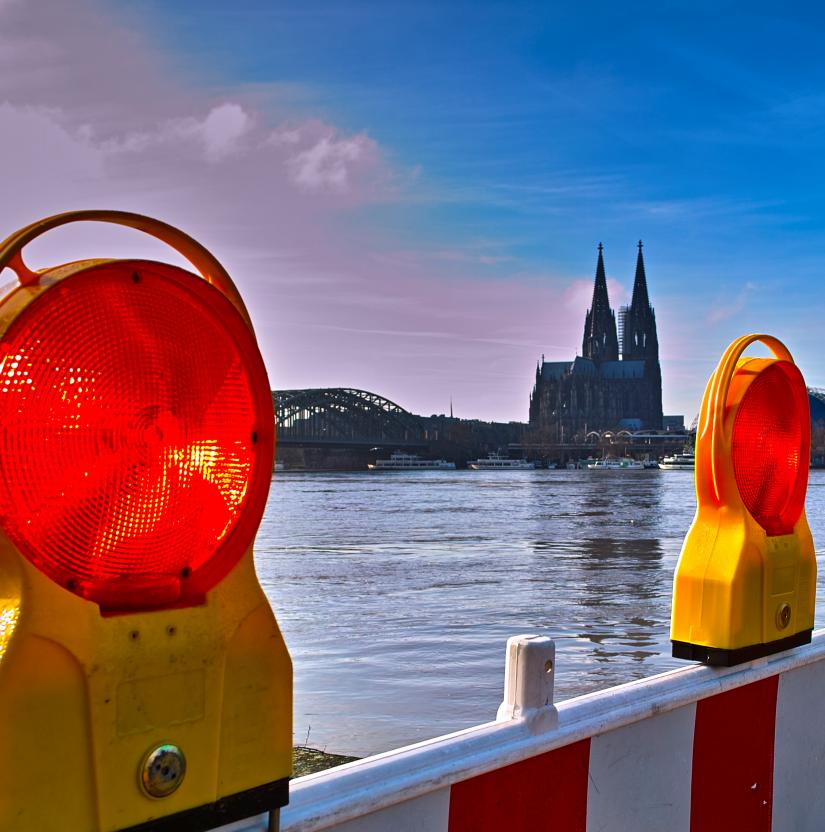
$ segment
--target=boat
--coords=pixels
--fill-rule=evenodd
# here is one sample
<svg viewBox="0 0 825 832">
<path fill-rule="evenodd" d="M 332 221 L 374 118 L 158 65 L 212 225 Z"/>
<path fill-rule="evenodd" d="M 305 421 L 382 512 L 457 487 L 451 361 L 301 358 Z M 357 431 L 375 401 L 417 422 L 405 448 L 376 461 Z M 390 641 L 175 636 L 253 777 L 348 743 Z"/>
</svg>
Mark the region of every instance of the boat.
<svg viewBox="0 0 825 832">
<path fill-rule="evenodd" d="M 659 464 L 659 468 L 663 470 L 688 470 L 693 471 L 695 468 L 695 456 L 693 452 L 686 452 L 682 453 L 677 453 L 670 456 L 666 456 Z"/>
<path fill-rule="evenodd" d="M 423 459 L 417 455 L 399 452 L 393 452 L 388 459 L 376 459 L 375 463 L 368 464 L 369 470 L 394 471 L 408 471 L 413 470 L 417 471 L 436 470 L 455 470 L 456 464 L 443 459 Z"/>
<path fill-rule="evenodd" d="M 644 470 L 644 463 L 634 459 L 625 457 L 623 458 L 606 458 L 587 464 L 587 470 L 601 471 L 610 470 Z"/>
<path fill-rule="evenodd" d="M 488 457 L 468 462 L 468 468 L 475 470 L 530 470 L 535 469 L 535 463 L 524 459 L 513 459 L 505 457 L 498 453 L 489 453 Z"/>
</svg>

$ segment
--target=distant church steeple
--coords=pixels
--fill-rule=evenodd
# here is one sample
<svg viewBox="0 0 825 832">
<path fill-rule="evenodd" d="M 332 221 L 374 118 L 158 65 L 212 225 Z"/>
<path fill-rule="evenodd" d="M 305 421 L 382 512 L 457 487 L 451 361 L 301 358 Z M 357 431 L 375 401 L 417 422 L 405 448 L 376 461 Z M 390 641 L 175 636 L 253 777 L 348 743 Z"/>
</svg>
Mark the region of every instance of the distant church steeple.
<svg viewBox="0 0 825 832">
<path fill-rule="evenodd" d="M 582 351 L 582 355 L 595 361 L 618 361 L 618 343 L 615 316 L 610 307 L 603 258 L 603 246 L 599 242 L 597 267 L 591 308 L 586 314 Z"/>
<path fill-rule="evenodd" d="M 643 245 L 641 239 L 638 244 L 638 252 L 632 300 L 630 306 L 622 309 L 620 313 L 622 320 L 622 359 L 627 360 L 658 360 L 658 343 L 655 314 L 649 300 L 642 249 Z"/>
</svg>

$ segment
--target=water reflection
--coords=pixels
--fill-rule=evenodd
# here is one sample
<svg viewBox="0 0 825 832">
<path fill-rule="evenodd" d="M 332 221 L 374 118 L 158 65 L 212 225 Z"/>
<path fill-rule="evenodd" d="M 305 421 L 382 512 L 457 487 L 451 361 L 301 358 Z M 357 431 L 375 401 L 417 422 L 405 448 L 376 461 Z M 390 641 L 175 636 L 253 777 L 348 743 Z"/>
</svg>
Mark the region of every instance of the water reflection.
<svg viewBox="0 0 825 832">
<path fill-rule="evenodd" d="M 558 700 L 684 664 L 671 659 L 668 635 L 672 578 L 681 543 L 695 510 L 692 477 L 682 472 L 471 472 L 455 471 L 378 476 L 346 474 L 276 476 L 256 548 L 257 568 L 290 647 L 296 672 L 295 737 L 340 753 L 367 754 L 492 719 L 502 694 L 505 638 L 520 632 L 544 632 L 557 640 L 556 692 Z M 825 472 L 813 472 L 808 508 L 815 541 L 825 538 Z"/>
</svg>

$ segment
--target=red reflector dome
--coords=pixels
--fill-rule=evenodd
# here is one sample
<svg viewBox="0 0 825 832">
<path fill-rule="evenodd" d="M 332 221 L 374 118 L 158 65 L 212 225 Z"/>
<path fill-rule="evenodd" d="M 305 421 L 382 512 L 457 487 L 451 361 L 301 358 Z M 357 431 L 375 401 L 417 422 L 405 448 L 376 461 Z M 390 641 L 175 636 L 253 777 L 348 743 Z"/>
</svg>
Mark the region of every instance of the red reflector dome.
<svg viewBox="0 0 825 832">
<path fill-rule="evenodd" d="M 745 393 L 735 418 L 732 436 L 732 460 L 736 482 L 743 502 L 756 521 L 771 535 L 790 534 L 803 509 L 809 465 L 810 427 L 807 393 L 800 371 L 790 362 L 780 361 L 769 366 L 756 377 Z"/>
<path fill-rule="evenodd" d="M 263 511 L 270 478 L 274 438 L 272 403 L 265 371 L 253 336 L 235 308 L 218 290 L 187 272 L 157 264 L 114 263 L 75 274 L 42 293 L 14 321 L 0 342 L 0 524 L 25 556 L 54 581 L 112 611 L 196 602 L 232 568 L 251 542 Z"/>
</svg>

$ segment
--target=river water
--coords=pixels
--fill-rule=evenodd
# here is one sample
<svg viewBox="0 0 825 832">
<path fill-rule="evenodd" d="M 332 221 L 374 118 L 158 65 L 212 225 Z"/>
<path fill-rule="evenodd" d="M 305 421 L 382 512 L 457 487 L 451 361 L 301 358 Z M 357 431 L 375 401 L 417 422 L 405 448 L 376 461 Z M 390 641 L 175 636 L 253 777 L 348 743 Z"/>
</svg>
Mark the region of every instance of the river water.
<svg viewBox="0 0 825 832">
<path fill-rule="evenodd" d="M 484 471 L 276 474 L 255 550 L 259 576 L 274 609 L 293 659 L 295 674 L 295 741 L 339 753 L 365 756 L 491 720 L 502 698 L 505 642 L 509 636 L 533 631 L 556 639 L 556 701 L 686 664 L 670 657 L 669 630 L 672 579 L 679 551 L 695 509 L 692 473 L 679 471 L 609 472 L 539 470 L 504 472 Z M 807 508 L 820 568 L 816 626 L 825 625 L 825 471 L 811 471 Z"/>
</svg>

